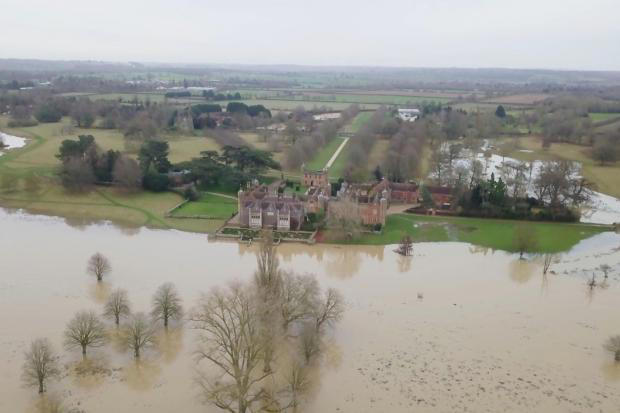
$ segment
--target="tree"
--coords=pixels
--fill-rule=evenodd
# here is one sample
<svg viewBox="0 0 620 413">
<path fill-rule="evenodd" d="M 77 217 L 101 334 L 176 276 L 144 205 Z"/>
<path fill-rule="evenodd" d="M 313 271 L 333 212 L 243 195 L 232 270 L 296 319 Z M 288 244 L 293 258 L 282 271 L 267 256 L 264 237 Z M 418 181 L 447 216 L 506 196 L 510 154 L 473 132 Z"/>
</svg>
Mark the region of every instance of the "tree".
<svg viewBox="0 0 620 413">
<path fill-rule="evenodd" d="M 599 267 L 599 268 L 604 274 L 604 279 L 607 279 L 608 277 L 609 272 L 612 270 L 611 266 L 607 264 L 601 264 Z"/>
<path fill-rule="evenodd" d="M 180 298 L 173 283 L 165 283 L 158 288 L 153 298 L 151 315 L 154 320 L 163 320 L 165 328 L 167 328 L 170 319 L 179 320 L 183 317 L 183 309 Z"/>
<path fill-rule="evenodd" d="M 92 135 L 79 135 L 77 140 L 73 140 L 67 139 L 62 141 L 59 149 L 59 153 L 55 156 L 64 162 L 74 158 L 78 158 L 82 159 L 91 147 L 96 146 L 95 139 Z"/>
<path fill-rule="evenodd" d="M 278 269 L 279 263 L 273 237 L 273 231 L 263 231 L 261 234 L 262 241 L 257 254 L 257 262 L 258 268 L 255 274 L 255 284 L 259 289 L 271 292 L 273 295 L 277 295 L 279 292 L 281 281 L 280 273 Z"/>
<path fill-rule="evenodd" d="M 169 171 L 171 165 L 168 159 L 169 149 L 169 145 L 166 141 L 148 140 L 142 144 L 138 155 L 138 159 L 143 172 L 145 175 L 150 169 L 152 165 L 157 173 L 165 173 Z"/>
<path fill-rule="evenodd" d="M 341 319 L 344 312 L 344 299 L 337 289 L 329 288 L 325 293 L 323 299 L 316 308 L 314 314 L 315 327 L 318 332 L 325 326 L 331 326 Z"/>
<path fill-rule="evenodd" d="M 404 235 L 401 239 L 398 250 L 397 251 L 398 253 L 404 256 L 409 256 L 412 254 L 413 250 L 413 241 L 410 235 Z"/>
<path fill-rule="evenodd" d="M 535 228 L 531 224 L 519 223 L 515 228 L 513 241 L 514 247 L 520 254 L 519 259 L 523 259 L 523 254 L 535 251 L 538 243 L 537 236 Z"/>
<path fill-rule="evenodd" d="M 320 288 L 318 283 L 315 277 L 311 275 L 299 275 L 292 272 L 282 272 L 282 285 L 280 297 L 280 313 L 284 331 L 287 331 L 292 324 L 299 322 L 303 322 L 312 318 L 315 310 L 319 302 Z"/>
<path fill-rule="evenodd" d="M 547 273 L 552 263 L 555 256 L 553 255 L 555 254 L 546 254 L 544 255 L 543 264 L 543 275 Z"/>
<path fill-rule="evenodd" d="M 505 109 L 502 105 L 498 105 L 495 112 L 496 117 L 500 118 L 502 119 L 506 117 L 506 113 Z"/>
<path fill-rule="evenodd" d="M 111 271 L 111 265 L 109 260 L 101 253 L 98 252 L 91 256 L 88 262 L 87 269 L 88 273 L 94 275 L 97 279 L 97 281 L 102 281 L 104 276 Z"/>
<path fill-rule="evenodd" d="M 60 374 L 57 361 L 57 357 L 54 352 L 50 342 L 47 338 L 40 338 L 32 341 L 30 347 L 25 353 L 25 360 L 22 369 L 22 379 L 27 385 L 34 386 L 38 386 L 38 391 L 40 394 L 45 392 L 45 384 L 48 379 L 56 377 Z"/>
<path fill-rule="evenodd" d="M 201 348 L 198 353 L 198 361 L 206 360 L 216 366 L 219 372 L 218 377 L 209 377 L 203 374 L 199 380 L 205 399 L 219 408 L 230 412 L 245 413 L 253 410 L 255 405 L 265 399 L 266 393 L 263 387 L 263 381 L 274 373 L 270 372 L 257 372 L 264 358 L 265 344 L 262 338 L 259 315 L 256 304 L 249 290 L 241 285 L 235 284 L 224 290 L 217 289 L 201 299 L 197 310 L 191 317 L 194 328 L 200 331 Z"/>
<path fill-rule="evenodd" d="M 56 105 L 52 102 L 47 102 L 39 105 L 35 110 L 34 117 L 40 122 L 48 123 L 52 123 L 60 121 L 62 117 L 62 113 Z"/>
<path fill-rule="evenodd" d="M 310 363 L 313 359 L 319 355 L 321 351 L 321 338 L 320 333 L 315 327 L 312 323 L 304 323 L 302 327 L 301 331 L 299 335 L 299 340 L 302 354 L 306 363 Z"/>
<path fill-rule="evenodd" d="M 357 205 L 355 202 L 347 199 L 343 199 L 336 202 L 330 202 L 328 210 L 327 225 L 336 238 L 343 239 L 354 239 L 358 237 L 361 232 L 362 224 Z"/>
<path fill-rule="evenodd" d="M 131 316 L 127 324 L 123 329 L 123 340 L 129 349 L 133 350 L 135 359 L 140 359 L 141 351 L 155 343 L 156 330 L 152 321 L 143 313 L 136 313 Z"/>
<path fill-rule="evenodd" d="M 108 298 L 104 306 L 104 316 L 109 318 L 113 318 L 116 325 L 118 327 L 120 323 L 121 317 L 128 317 L 131 313 L 130 303 L 127 296 L 127 292 L 124 290 L 119 288 L 112 292 Z"/>
<path fill-rule="evenodd" d="M 120 187 L 128 191 L 133 191 L 141 187 L 142 179 L 142 172 L 140 167 L 135 160 L 124 155 L 122 155 L 115 161 L 112 174 L 114 182 Z"/>
<path fill-rule="evenodd" d="M 96 179 L 91 164 L 84 160 L 79 158 L 71 158 L 64 162 L 60 174 L 62 183 L 66 190 L 80 192 L 88 189 L 95 183 Z"/>
<path fill-rule="evenodd" d="M 600 143 L 596 143 L 592 151 L 592 158 L 597 161 L 602 165 L 609 163 L 613 163 L 617 161 L 620 152 L 618 148 L 615 143 L 608 139 Z"/>
<path fill-rule="evenodd" d="M 85 359 L 88 347 L 102 347 L 106 342 L 106 335 L 105 326 L 93 311 L 83 311 L 77 313 L 71 321 L 67 325 L 64 335 L 65 339 L 64 344 L 68 350 L 79 346 L 82 350 L 82 355 Z"/>
<path fill-rule="evenodd" d="M 605 344 L 604 347 L 607 351 L 611 352 L 614 354 L 614 358 L 616 362 L 620 362 L 620 335 L 616 335 L 609 338 Z"/>
</svg>

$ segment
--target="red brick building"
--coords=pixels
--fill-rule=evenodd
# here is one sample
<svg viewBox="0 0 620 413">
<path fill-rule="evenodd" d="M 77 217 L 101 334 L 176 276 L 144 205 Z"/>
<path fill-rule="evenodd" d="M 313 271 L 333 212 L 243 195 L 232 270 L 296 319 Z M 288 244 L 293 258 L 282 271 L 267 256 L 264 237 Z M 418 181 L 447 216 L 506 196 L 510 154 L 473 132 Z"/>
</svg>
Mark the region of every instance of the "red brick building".
<svg viewBox="0 0 620 413">
<path fill-rule="evenodd" d="M 313 171 L 304 170 L 303 175 L 303 179 L 302 181 L 303 185 L 309 188 L 312 187 L 325 187 L 329 185 L 329 179 L 327 170 L 323 169 L 325 170 Z"/>
</svg>

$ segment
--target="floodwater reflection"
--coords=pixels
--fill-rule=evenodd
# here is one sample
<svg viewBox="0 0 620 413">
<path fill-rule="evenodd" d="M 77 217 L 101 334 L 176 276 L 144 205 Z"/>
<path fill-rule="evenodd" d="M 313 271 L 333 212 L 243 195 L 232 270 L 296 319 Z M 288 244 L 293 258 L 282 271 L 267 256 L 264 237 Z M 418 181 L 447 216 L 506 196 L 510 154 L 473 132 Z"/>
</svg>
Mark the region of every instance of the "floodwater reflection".
<svg viewBox="0 0 620 413">
<path fill-rule="evenodd" d="M 154 386 L 161 374 L 161 369 L 157 362 L 152 359 L 143 358 L 139 360 L 132 360 L 122 368 L 122 381 L 124 381 L 130 389 L 138 391 L 148 391 Z"/>
<path fill-rule="evenodd" d="M 538 267 L 536 264 L 530 261 L 522 259 L 516 259 L 511 262 L 509 266 L 509 274 L 511 279 L 516 283 L 521 284 L 525 284 L 531 279 L 535 272 Z"/>
<path fill-rule="evenodd" d="M 604 363 L 601 369 L 605 378 L 611 381 L 616 381 L 614 382 L 620 381 L 620 362 L 616 362 L 612 360 L 611 361 Z"/>
<path fill-rule="evenodd" d="M 102 353 L 95 356 L 90 356 L 73 364 L 68 366 L 69 370 L 69 374 L 74 385 L 86 389 L 91 389 L 99 387 L 104 383 L 105 378 L 111 375 L 111 370 L 109 367 L 109 361 Z"/>
<path fill-rule="evenodd" d="M 615 234 L 604 243 L 592 242 L 570 252 L 543 277 L 540 259 L 518 262 L 515 255 L 460 243 L 416 243 L 414 257 L 405 259 L 392 251 L 396 247 L 284 244 L 277 247 L 285 270 L 314 273 L 322 288 L 338 288 L 347 303 L 345 315 L 334 331 L 326 335 L 323 357 L 310 371 L 311 384 L 300 410 L 310 413 L 333 411 L 352 412 L 371 411 L 408 412 L 413 411 L 546 412 L 587 411 L 616 412 L 620 402 L 620 369 L 600 347 L 610 335 L 618 334 L 620 290 L 616 276 L 620 263 L 619 236 Z M 107 319 L 110 344 L 89 354 L 89 359 L 101 354 L 110 358 L 96 367 L 85 366 L 79 375 L 74 368 L 81 356 L 78 352 L 62 352 L 62 331 L 76 311 L 90 308 L 100 314 L 109 292 L 117 288 L 127 289 L 133 309 L 149 309 L 156 287 L 172 279 L 189 309 L 203 293 L 235 280 L 250 281 L 256 268 L 256 244 L 251 246 L 222 241 L 206 242 L 204 235 L 144 228 L 130 235 L 110 224 L 96 224 L 77 231 L 61 219 L 0 211 L 0 229 L 4 237 L 0 236 L 0 372 L 0 412 L 31 412 L 37 389 L 23 388 L 19 380 L 24 345 L 37 336 L 48 337 L 60 356 L 63 376 L 49 385 L 49 392 L 60 391 L 68 408 L 97 413 L 119 410 L 145 413 L 218 411 L 201 403 L 192 384 L 196 331 L 180 325 L 158 330 L 158 342 L 137 363 L 123 344 L 118 329 Z M 603 263 L 615 268 L 607 289 L 595 288 L 596 302 L 589 306 L 583 296 L 589 274 Z M 85 274 L 85 261 L 98 249 L 109 256 L 115 271 L 101 283 Z M 34 250 L 38 259 L 27 259 Z M 559 395 L 558 388 L 570 389 Z M 403 270 L 413 276 L 401 276 Z M 604 281 L 599 270 L 598 282 Z"/>
<path fill-rule="evenodd" d="M 183 348 L 184 328 L 183 324 L 165 329 L 163 329 L 157 337 L 156 342 L 156 347 L 163 360 L 168 363 L 172 362 L 176 359 Z"/>
<path fill-rule="evenodd" d="M 110 294 L 112 287 L 108 282 L 104 281 L 99 281 L 94 283 L 89 287 L 90 291 L 91 298 L 98 304 L 104 304 L 108 298 Z"/>
</svg>

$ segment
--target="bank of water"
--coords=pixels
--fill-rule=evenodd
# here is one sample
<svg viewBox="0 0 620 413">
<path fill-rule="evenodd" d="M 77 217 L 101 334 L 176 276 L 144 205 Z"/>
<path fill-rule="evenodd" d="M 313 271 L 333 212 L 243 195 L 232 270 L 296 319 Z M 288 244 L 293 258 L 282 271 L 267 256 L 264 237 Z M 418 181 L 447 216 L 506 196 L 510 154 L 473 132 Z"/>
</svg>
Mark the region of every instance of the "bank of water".
<svg viewBox="0 0 620 413">
<path fill-rule="evenodd" d="M 302 411 L 312 412 L 409 411 L 544 412 L 588 411 L 615 412 L 620 404 L 620 368 L 601 346 L 610 334 L 620 334 L 620 235 L 608 232 L 581 242 L 570 252 L 556 258 L 550 274 L 543 276 L 538 258 L 520 261 L 513 255 L 460 243 L 416 243 L 413 258 L 401 257 L 393 252 L 394 246 L 351 246 L 284 244 L 278 248 L 283 268 L 315 273 L 322 286 L 339 288 L 348 303 L 345 317 L 328 339 L 326 357 Z M 19 379 L 24 349 L 34 337 L 48 337 L 60 351 L 64 326 L 77 310 L 102 310 L 102 303 L 112 289 L 119 287 L 127 289 L 135 311 L 148 311 L 152 294 L 162 282 L 174 281 L 188 308 L 202 293 L 233 280 L 249 280 L 255 268 L 255 247 L 210 240 L 204 235 L 162 230 L 120 228 L 111 224 L 69 225 L 61 219 L 0 210 L 0 411 L 15 412 L 31 411 L 38 397 L 35 390 L 23 387 Z M 115 411 L 149 412 L 215 412 L 219 410 L 200 403 L 195 385 L 194 331 L 177 326 L 161 336 L 158 346 L 146 354 L 143 363 L 135 364 L 130 355 L 111 346 L 93 351 L 91 356 L 105 365 L 105 374 L 79 376 L 64 367 L 62 379 L 50 384 L 49 392 L 61 394 L 67 405 L 93 413 Z M 86 259 L 97 250 L 109 256 L 114 270 L 100 286 L 85 273 Z M 601 288 L 589 289 L 585 280 L 603 262 L 614 268 L 609 280 Z M 70 367 L 80 360 L 79 352 L 62 352 L 62 365 Z"/>
</svg>

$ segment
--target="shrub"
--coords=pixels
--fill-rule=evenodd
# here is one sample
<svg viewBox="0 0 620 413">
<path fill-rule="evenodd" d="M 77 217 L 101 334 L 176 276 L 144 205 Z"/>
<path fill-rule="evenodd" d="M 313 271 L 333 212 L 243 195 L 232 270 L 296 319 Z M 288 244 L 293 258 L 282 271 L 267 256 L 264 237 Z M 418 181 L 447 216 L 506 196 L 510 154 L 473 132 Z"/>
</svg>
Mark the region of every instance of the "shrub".
<svg viewBox="0 0 620 413">
<path fill-rule="evenodd" d="M 151 172 L 144 176 L 143 181 L 143 187 L 148 190 L 155 192 L 161 192 L 165 191 L 169 188 L 170 182 L 169 178 L 166 174 Z"/>
</svg>

